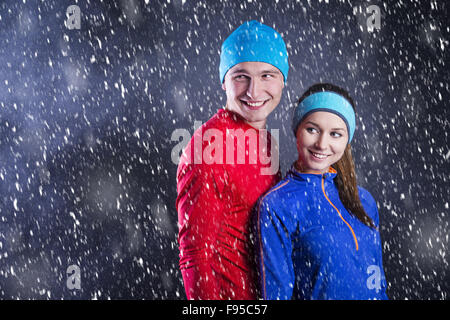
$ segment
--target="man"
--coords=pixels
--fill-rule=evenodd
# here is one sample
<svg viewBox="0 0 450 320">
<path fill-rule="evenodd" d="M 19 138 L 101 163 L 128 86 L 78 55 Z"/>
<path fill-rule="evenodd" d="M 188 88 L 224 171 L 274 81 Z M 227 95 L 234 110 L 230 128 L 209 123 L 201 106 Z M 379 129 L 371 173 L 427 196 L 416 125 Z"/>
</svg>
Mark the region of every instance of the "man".
<svg viewBox="0 0 450 320">
<path fill-rule="evenodd" d="M 270 134 L 265 129 L 267 117 L 279 104 L 288 72 L 288 63 L 286 47 L 281 35 L 271 28 L 256 21 L 249 21 L 240 26 L 223 42 L 220 60 L 220 78 L 227 97 L 225 109 L 221 109 L 194 133 L 180 160 L 177 173 L 177 206 L 179 225 L 180 266 L 188 299 L 258 299 L 256 269 L 250 236 L 251 224 L 251 212 L 258 198 L 280 180 L 279 166 L 277 161 L 274 171 Z"/>
</svg>

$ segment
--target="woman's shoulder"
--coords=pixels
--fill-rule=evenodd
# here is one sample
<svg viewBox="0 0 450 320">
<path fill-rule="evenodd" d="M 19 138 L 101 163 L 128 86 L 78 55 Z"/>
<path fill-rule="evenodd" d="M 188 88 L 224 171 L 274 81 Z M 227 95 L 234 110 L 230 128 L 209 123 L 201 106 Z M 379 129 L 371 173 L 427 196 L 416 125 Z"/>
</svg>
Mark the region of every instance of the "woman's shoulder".
<svg viewBox="0 0 450 320">
<path fill-rule="evenodd" d="M 264 201 L 268 201 L 274 199 L 276 199 L 285 195 L 286 191 L 289 190 L 289 179 L 283 178 L 278 183 L 268 190 L 265 194 L 261 196 L 261 200 Z"/>
<path fill-rule="evenodd" d="M 279 204 L 283 203 L 287 204 L 294 198 L 298 200 L 303 197 L 306 197 L 306 192 L 304 192 L 302 192 L 302 188 L 305 187 L 305 191 L 306 191 L 306 185 L 302 186 L 301 184 L 294 182 L 288 175 L 279 182 L 260 197 L 260 201 L 269 204 Z"/>
<path fill-rule="evenodd" d="M 369 216 L 373 219 L 376 225 L 378 225 L 378 212 L 377 203 L 376 201 L 370 192 L 366 189 L 360 186 L 358 186 L 359 195 L 361 202 L 361 203 Z"/>
<path fill-rule="evenodd" d="M 368 202 L 376 205 L 376 203 L 375 199 L 370 192 L 366 189 L 360 186 L 358 186 L 359 197 L 361 200 L 362 201 Z"/>
</svg>

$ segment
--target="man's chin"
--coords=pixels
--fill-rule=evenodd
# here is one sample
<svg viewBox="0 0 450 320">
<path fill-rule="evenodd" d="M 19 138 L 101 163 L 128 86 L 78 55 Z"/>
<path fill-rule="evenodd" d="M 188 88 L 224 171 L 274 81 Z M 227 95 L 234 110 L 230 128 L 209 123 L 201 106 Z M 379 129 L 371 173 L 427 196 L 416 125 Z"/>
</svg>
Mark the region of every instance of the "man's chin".
<svg viewBox="0 0 450 320">
<path fill-rule="evenodd" d="M 251 110 L 247 108 L 240 108 L 237 110 L 230 110 L 238 114 L 248 123 L 260 123 L 264 122 L 264 125 L 268 117 L 273 110 L 267 110 L 267 108 L 260 109 L 256 110 Z"/>
</svg>

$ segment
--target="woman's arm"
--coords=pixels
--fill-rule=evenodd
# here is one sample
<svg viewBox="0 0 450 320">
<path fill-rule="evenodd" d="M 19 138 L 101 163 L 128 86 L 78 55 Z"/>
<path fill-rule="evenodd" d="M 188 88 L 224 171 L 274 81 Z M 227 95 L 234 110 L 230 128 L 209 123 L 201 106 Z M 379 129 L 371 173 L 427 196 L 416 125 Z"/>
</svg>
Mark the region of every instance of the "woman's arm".
<svg viewBox="0 0 450 320">
<path fill-rule="evenodd" d="M 380 222 L 378 208 L 377 204 L 375 200 L 371 194 L 365 189 L 359 186 L 359 192 L 360 198 L 365 207 L 368 213 L 372 219 L 376 227 L 378 247 L 377 254 L 377 263 L 380 269 L 380 284 L 381 296 L 385 299 L 389 299 L 386 293 L 387 283 L 386 279 L 383 265 L 382 252 L 382 242 L 381 237 L 379 232 L 380 226 Z"/>
<path fill-rule="evenodd" d="M 291 224 L 277 212 L 277 208 L 273 206 L 266 196 L 270 194 L 270 192 L 259 201 L 257 208 L 257 245 L 258 261 L 260 272 L 260 281 L 262 298 L 268 300 L 274 300 L 278 299 L 285 300 L 291 298 L 295 281 L 292 259 L 292 244 L 290 236 Z"/>
</svg>

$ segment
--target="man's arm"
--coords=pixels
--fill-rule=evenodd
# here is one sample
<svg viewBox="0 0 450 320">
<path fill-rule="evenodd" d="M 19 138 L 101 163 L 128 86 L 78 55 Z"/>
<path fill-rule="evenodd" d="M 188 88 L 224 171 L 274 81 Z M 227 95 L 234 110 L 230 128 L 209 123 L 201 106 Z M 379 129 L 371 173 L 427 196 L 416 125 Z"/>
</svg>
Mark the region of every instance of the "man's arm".
<svg viewBox="0 0 450 320">
<path fill-rule="evenodd" d="M 179 226 L 180 266 L 188 299 L 220 299 L 220 286 L 214 271 L 215 267 L 213 257 L 215 253 L 217 244 L 217 236 L 220 228 L 220 224 L 223 220 L 224 206 L 222 196 L 224 185 L 223 177 L 214 166 L 203 164 L 189 164 L 183 161 L 179 164 L 177 179 L 177 187 L 178 195 L 176 204 L 178 213 Z"/>
</svg>

